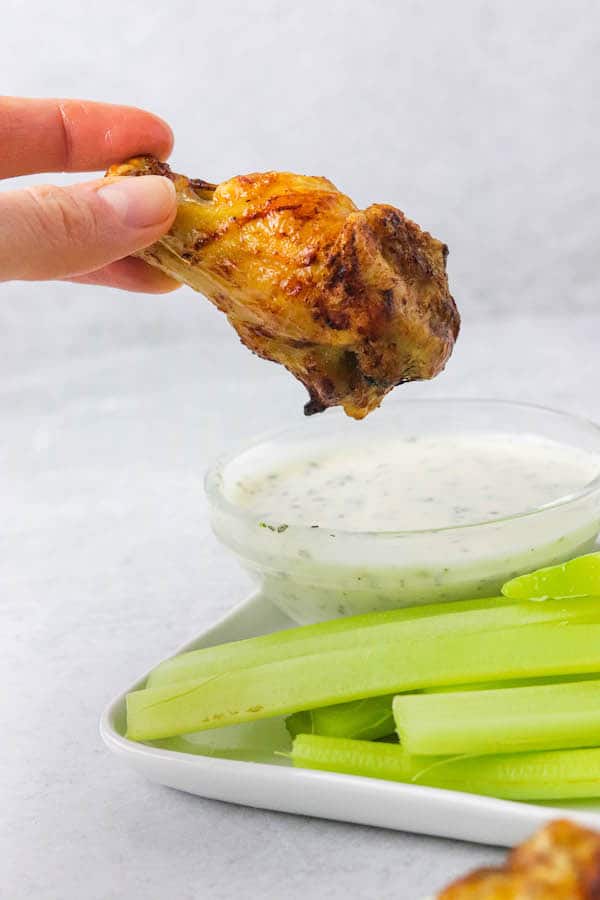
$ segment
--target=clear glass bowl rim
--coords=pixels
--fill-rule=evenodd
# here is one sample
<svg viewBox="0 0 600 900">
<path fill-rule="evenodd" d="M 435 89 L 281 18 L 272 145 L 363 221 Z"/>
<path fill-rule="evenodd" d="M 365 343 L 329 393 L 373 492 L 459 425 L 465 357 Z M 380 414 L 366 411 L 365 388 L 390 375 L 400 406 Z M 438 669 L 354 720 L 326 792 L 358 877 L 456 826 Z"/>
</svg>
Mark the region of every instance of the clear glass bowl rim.
<svg viewBox="0 0 600 900">
<path fill-rule="evenodd" d="M 327 526 L 318 527 L 295 524 L 286 524 L 285 529 L 297 534 L 304 533 L 313 535 L 325 532 L 355 538 L 389 538 L 460 533 L 470 530 L 497 526 L 519 520 L 541 516 L 548 511 L 566 507 L 600 492 L 600 467 L 598 475 L 579 490 L 556 499 L 536 508 L 488 520 L 429 529 L 401 530 L 378 530 L 360 531 Z M 222 489 L 225 468 L 236 459 L 261 444 L 300 430 L 303 425 L 297 424 L 267 431 L 240 445 L 233 451 L 219 456 L 207 472 L 204 481 L 205 492 L 210 505 L 216 511 L 246 522 L 249 526 L 260 527 L 263 523 L 262 517 L 231 502 L 225 495 Z M 570 413 L 540 404 L 491 398 L 467 398 L 438 397 L 434 398 L 404 398 L 402 406 L 428 406 L 453 404 L 467 408 L 479 405 L 549 414 L 563 419 L 567 422 L 588 429 L 598 439 L 598 450 L 600 454 L 600 425 L 585 416 Z"/>
</svg>

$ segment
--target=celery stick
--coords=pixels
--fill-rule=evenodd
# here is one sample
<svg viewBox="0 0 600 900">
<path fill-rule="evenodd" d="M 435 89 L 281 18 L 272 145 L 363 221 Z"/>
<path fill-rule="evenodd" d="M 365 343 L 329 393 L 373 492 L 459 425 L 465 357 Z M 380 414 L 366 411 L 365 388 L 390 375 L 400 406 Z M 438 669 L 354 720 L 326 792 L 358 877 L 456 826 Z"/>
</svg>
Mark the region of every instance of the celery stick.
<svg viewBox="0 0 600 900">
<path fill-rule="evenodd" d="M 127 697 L 128 737 L 137 740 L 150 740 L 370 697 L 441 685 L 595 671 L 600 669 L 600 625 L 545 623 L 521 627 L 462 633 L 451 630 L 447 633 L 429 627 L 432 620 L 423 619 L 421 628 L 397 629 L 388 625 L 377 643 L 365 639 L 365 629 L 355 629 L 355 647 L 330 650 L 327 639 L 321 642 L 321 653 L 310 656 L 295 656 L 267 664 L 216 675 L 203 679 L 131 692 Z M 392 631 L 396 639 L 383 639 Z"/>
<path fill-rule="evenodd" d="M 300 735 L 294 741 L 291 755 L 294 766 L 369 777 L 493 796 L 513 800 L 564 800 L 600 797 L 600 748 L 568 750 L 559 750 L 499 755 L 437 758 L 411 755 L 400 746 L 363 741 L 356 741 L 312 735 Z"/>
<path fill-rule="evenodd" d="M 392 711 L 393 694 L 380 697 L 374 697 L 295 713 L 286 718 L 286 726 L 291 736 L 295 737 L 300 734 L 316 734 L 334 737 L 370 740 L 377 740 L 390 735 L 395 732 L 396 727 Z M 542 684 L 554 684 L 595 679 L 600 679 L 600 672 L 594 672 L 587 674 L 560 675 L 523 679 L 510 679 L 499 681 L 434 687 L 421 689 L 418 694 L 443 694 L 460 691 L 478 691 L 511 688 Z M 418 692 L 413 693 L 401 696 L 413 696 Z"/>
<path fill-rule="evenodd" d="M 501 597 L 433 604 L 364 614 L 289 629 L 257 637 L 186 652 L 163 662 L 150 673 L 146 687 L 157 687 L 161 685 L 200 678 L 228 671 L 276 661 L 294 655 L 305 655 L 320 651 L 321 642 L 327 636 L 329 641 L 335 641 L 338 647 L 352 645 L 354 631 L 358 628 L 378 627 L 394 623 L 411 621 L 435 615 L 458 613 L 477 613 L 481 611 L 508 608 L 512 610 L 517 605 L 514 600 Z"/>
<path fill-rule="evenodd" d="M 430 757 L 423 758 L 411 756 L 400 745 L 314 735 L 301 734 L 295 738 L 292 745 L 291 758 L 294 766 L 298 767 L 405 782 L 410 782 L 435 761 Z"/>
<path fill-rule="evenodd" d="M 512 579 L 503 586 L 502 592 L 505 596 L 519 600 L 528 599 L 560 599 L 587 596 L 600 596 L 600 553 L 592 553 L 576 558 L 565 563 L 541 569 Z"/>
<path fill-rule="evenodd" d="M 589 672 L 564 675 L 553 675 L 534 678 L 527 678 L 507 679 L 500 682 L 496 681 L 490 681 L 460 685 L 440 686 L 422 689 L 419 693 L 432 694 L 453 693 L 457 691 L 476 691 L 502 689 L 548 684 L 556 684 L 569 683 L 577 681 L 600 680 L 600 672 Z"/>
<path fill-rule="evenodd" d="M 295 713 L 286 719 L 286 726 L 292 738 L 304 733 L 369 740 L 374 740 L 388 736 L 394 732 L 395 726 L 392 708 L 393 695 L 386 695 L 382 697 L 374 697 Z"/>
<path fill-rule="evenodd" d="M 449 693 L 396 696 L 393 703 L 394 718 L 401 743 L 408 753 L 431 755 L 488 754 L 596 746 L 600 746 L 600 680 L 547 684 L 513 688 Z"/>
<path fill-rule="evenodd" d="M 373 613 L 295 628 L 263 636 L 188 652 L 161 663 L 148 677 L 147 688 L 200 679 L 226 672 L 284 660 L 294 656 L 304 656 L 354 647 L 359 630 L 363 641 L 378 644 L 383 640 L 396 640 L 410 628 L 420 632 L 424 627 L 432 637 L 450 629 L 461 632 L 482 630 L 548 621 L 572 621 L 582 619 L 600 622 L 600 599 L 583 598 L 576 601 L 549 601 L 545 603 L 520 603 L 504 598 L 491 598 L 483 600 L 462 601 Z"/>
<path fill-rule="evenodd" d="M 600 797 L 600 747 L 586 749 L 555 750 L 471 757 L 456 757 L 439 761 L 412 778 L 413 783 L 516 800 L 564 800 Z"/>
</svg>

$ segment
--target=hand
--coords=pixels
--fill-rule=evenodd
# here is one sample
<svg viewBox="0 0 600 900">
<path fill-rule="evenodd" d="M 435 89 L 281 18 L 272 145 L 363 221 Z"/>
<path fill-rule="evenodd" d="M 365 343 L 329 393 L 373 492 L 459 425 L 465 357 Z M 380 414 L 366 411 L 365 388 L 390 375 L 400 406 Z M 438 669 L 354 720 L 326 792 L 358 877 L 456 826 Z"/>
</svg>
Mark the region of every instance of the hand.
<svg viewBox="0 0 600 900">
<path fill-rule="evenodd" d="M 115 286 L 128 290 L 162 293 L 179 286 L 163 273 L 128 255 L 150 244 L 169 229 L 177 210 L 173 183 L 159 175 L 140 178 L 102 179 L 66 187 L 38 186 L 0 193 L 0 281 L 58 279 Z M 76 172 L 100 170 L 134 155 L 146 153 L 165 159 L 172 148 L 172 134 L 168 126 L 156 116 L 135 108 L 74 100 L 43 100 L 0 97 L 0 179 L 40 172 Z"/>
</svg>

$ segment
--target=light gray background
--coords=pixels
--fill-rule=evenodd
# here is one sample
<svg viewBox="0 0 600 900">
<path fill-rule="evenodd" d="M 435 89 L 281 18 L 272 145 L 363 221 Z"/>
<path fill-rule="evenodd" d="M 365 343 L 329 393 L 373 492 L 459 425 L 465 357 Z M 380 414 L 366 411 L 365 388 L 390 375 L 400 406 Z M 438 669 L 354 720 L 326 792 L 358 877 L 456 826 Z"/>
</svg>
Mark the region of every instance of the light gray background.
<svg viewBox="0 0 600 900">
<path fill-rule="evenodd" d="M 418 898 L 468 867 L 501 858 L 493 849 L 235 808 L 151 786 L 119 766 L 98 743 L 97 717 L 105 702 L 136 675 L 240 599 L 247 583 L 209 533 L 202 490 L 203 469 L 216 454 L 256 431 L 300 418 L 303 391 L 282 370 L 249 356 L 210 305 L 187 289 L 171 297 L 147 298 L 68 284 L 0 286 L 0 698 L 4 728 L 0 749 L 1 819 L 0 896 L 69 900 L 316 897 Z M 327 175 L 359 202 L 392 201 L 450 245 L 450 277 L 464 320 L 463 335 L 446 373 L 431 385 L 408 386 L 406 395 L 492 395 L 546 402 L 600 418 L 597 302 L 600 223 L 598 93 L 599 15 L 593 2 L 457 2 L 217 3 L 53 3 L 3 1 L 0 70 L 4 94 L 79 96 L 146 106 L 168 118 L 176 133 L 175 167 L 213 181 L 249 170 L 276 168 Z"/>
</svg>

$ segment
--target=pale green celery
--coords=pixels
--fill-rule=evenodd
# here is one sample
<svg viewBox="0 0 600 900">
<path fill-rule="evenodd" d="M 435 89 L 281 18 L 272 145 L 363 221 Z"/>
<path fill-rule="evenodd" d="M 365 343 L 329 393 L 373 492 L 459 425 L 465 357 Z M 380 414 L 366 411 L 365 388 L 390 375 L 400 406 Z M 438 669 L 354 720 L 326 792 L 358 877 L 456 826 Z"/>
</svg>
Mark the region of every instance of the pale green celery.
<svg viewBox="0 0 600 900">
<path fill-rule="evenodd" d="M 596 746 L 600 746 L 600 680 L 547 684 L 502 689 L 399 696 L 393 700 L 394 717 L 400 742 L 408 753 L 429 755 L 492 754 Z"/>
<path fill-rule="evenodd" d="M 440 686 L 421 690 L 420 694 L 432 694 L 453 693 L 457 691 L 476 691 L 502 689 L 547 684 L 555 684 L 570 683 L 578 681 L 600 680 L 600 672 L 589 672 L 564 675 L 553 675 L 534 678 L 528 678 L 506 679 L 501 682 L 491 681 L 461 685 Z"/>
<path fill-rule="evenodd" d="M 367 629 L 356 629 L 354 647 L 330 650 L 327 638 L 322 642 L 321 653 L 310 656 L 294 656 L 264 665 L 224 673 L 199 680 L 135 691 L 127 696 L 127 734 L 133 740 L 150 740 L 315 708 L 370 697 L 409 691 L 433 686 L 596 671 L 600 670 L 600 625 L 548 623 L 485 631 L 470 631 L 430 629 L 431 620 L 423 619 L 420 628 L 397 629 L 394 640 L 383 637 L 395 628 L 389 625 L 377 643 L 366 639 Z"/>
<path fill-rule="evenodd" d="M 286 719 L 286 726 L 292 738 L 304 733 L 368 740 L 376 740 L 394 733 L 395 726 L 392 708 L 393 694 L 380 697 L 373 697 L 295 713 Z"/>
<path fill-rule="evenodd" d="M 600 748 L 533 752 L 526 753 L 460 757 L 424 757 L 410 755 L 402 746 L 301 734 L 294 740 L 291 757 L 295 766 L 479 794 L 520 801 L 553 801 L 600 797 Z"/>
<path fill-rule="evenodd" d="M 286 718 L 286 726 L 292 738 L 304 733 L 336 737 L 369 740 L 377 740 L 395 733 L 395 725 L 392 709 L 393 694 L 381 697 L 374 697 L 295 713 Z M 422 689 L 404 696 L 412 696 L 416 693 L 421 694 L 442 694 L 460 691 L 477 691 L 518 687 L 541 684 L 553 684 L 595 679 L 600 679 L 600 672 L 585 674 L 579 674 L 523 679 L 509 679 L 502 681 L 443 686 Z"/>
<path fill-rule="evenodd" d="M 147 681 L 147 688 L 201 679 L 231 671 L 284 660 L 293 656 L 302 657 L 354 647 L 359 633 L 362 641 L 378 645 L 382 641 L 394 641 L 405 635 L 408 628 L 412 633 L 426 627 L 432 637 L 448 630 L 473 631 L 548 621 L 571 621 L 582 619 L 600 622 L 600 599 L 581 599 L 576 602 L 519 603 L 505 598 L 490 598 L 481 600 L 461 601 L 373 613 L 299 627 L 258 637 L 188 652 L 166 661 L 153 670 Z"/>
<path fill-rule="evenodd" d="M 592 596 L 600 597 L 600 553 L 592 553 L 576 558 L 565 563 L 540 569 L 536 571 L 516 577 L 505 584 L 502 589 L 503 595 L 517 600 L 532 599 L 562 599 L 575 597 Z"/>
<path fill-rule="evenodd" d="M 295 767 L 305 768 L 405 782 L 410 782 L 433 763 L 431 757 L 420 758 L 409 755 L 400 745 L 315 735 L 301 734 L 294 739 L 290 756 Z"/>
<path fill-rule="evenodd" d="M 234 669 L 239 669 L 281 660 L 293 655 L 307 655 L 320 651 L 324 637 L 329 638 L 331 648 L 352 645 L 356 628 L 382 627 L 394 623 L 416 620 L 440 614 L 465 613 L 476 613 L 484 610 L 514 608 L 515 601 L 502 597 L 434 604 L 370 613 L 352 617 L 346 617 L 305 626 L 297 627 L 261 636 L 186 652 L 163 662 L 150 673 L 146 687 L 152 687 L 205 677 Z"/>
<path fill-rule="evenodd" d="M 535 752 L 471 757 L 456 757 L 436 762 L 413 778 L 412 783 L 493 796 L 500 798 L 521 801 L 557 801 L 600 797 L 600 748 L 539 751 Z"/>
</svg>

